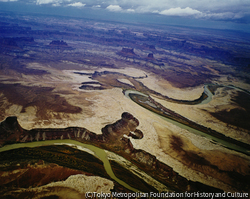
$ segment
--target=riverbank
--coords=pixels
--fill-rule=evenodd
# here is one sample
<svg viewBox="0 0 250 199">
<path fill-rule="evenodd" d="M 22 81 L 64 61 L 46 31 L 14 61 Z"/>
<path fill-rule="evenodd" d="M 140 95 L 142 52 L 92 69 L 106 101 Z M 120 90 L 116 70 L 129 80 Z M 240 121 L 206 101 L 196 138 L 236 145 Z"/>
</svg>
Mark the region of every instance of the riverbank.
<svg viewBox="0 0 250 199">
<path fill-rule="evenodd" d="M 136 128 L 139 124 L 138 120 L 128 113 L 122 113 L 122 119 L 110 125 L 106 125 L 103 129 L 103 135 L 98 135 L 83 128 L 75 127 L 71 127 L 63 129 L 39 129 L 25 130 L 19 125 L 15 117 L 8 118 L 0 125 L 3 129 L 3 133 L 6 137 L 11 131 L 16 137 L 11 136 L 8 143 L 9 145 L 11 141 L 14 145 L 11 146 L 21 146 L 37 144 L 41 144 L 55 140 L 59 143 L 65 141 L 67 136 L 70 140 L 74 140 L 86 144 L 94 145 L 96 147 L 111 151 L 123 157 L 135 165 L 150 176 L 167 187 L 169 187 L 166 189 L 180 192 L 191 191 L 196 191 L 200 190 L 212 192 L 220 192 L 221 190 L 196 182 L 187 179 L 177 173 L 169 166 L 163 163 L 150 153 L 139 149 L 135 149 L 129 139 L 123 136 L 123 138 L 114 140 L 118 135 L 126 135 L 132 131 L 138 130 Z M 61 160 L 66 161 L 66 166 L 78 165 L 85 168 L 81 162 L 76 163 L 74 158 L 71 162 L 67 162 L 67 158 L 65 157 Z M 36 151 L 32 151 L 27 154 L 26 152 L 22 153 L 26 158 L 33 154 L 37 158 L 39 158 L 41 154 Z M 60 162 L 60 158 L 55 154 L 49 152 L 49 160 Z M 128 184 L 130 181 L 128 177 L 121 175 L 125 181 L 128 180 Z M 105 154 L 101 153 L 98 157 L 105 157 Z M 15 143 L 20 141 L 25 142 L 18 145 Z M 112 133 L 111 129 L 116 129 L 115 134 Z M 33 142 L 33 137 L 38 141 Z M 112 165 L 117 168 L 117 163 Z M 139 178 L 135 176 L 134 180 Z M 21 157 L 20 153 L 17 157 Z M 75 153 L 70 153 L 71 156 Z M 7 159 L 10 156 L 6 155 Z M 111 172 L 111 179 L 113 174 Z M 94 169 L 91 166 L 90 169 Z M 128 171 L 126 172 L 130 173 L 132 172 Z M 138 187 L 138 190 L 142 189 Z M 15 138 L 15 141 L 12 139 Z"/>
<path fill-rule="evenodd" d="M 220 144 L 229 149 L 237 151 L 246 154 L 246 155 L 250 155 L 250 145 L 231 138 L 224 135 L 211 129 L 198 124 L 166 108 L 159 103 L 154 100 L 149 96 L 136 91 L 136 92 L 132 91 L 130 94 L 130 91 L 125 91 L 125 95 L 127 96 L 136 103 L 141 106 L 159 115 L 169 119 L 168 121 L 169 121 L 175 124 L 196 134 L 204 136 Z"/>
</svg>

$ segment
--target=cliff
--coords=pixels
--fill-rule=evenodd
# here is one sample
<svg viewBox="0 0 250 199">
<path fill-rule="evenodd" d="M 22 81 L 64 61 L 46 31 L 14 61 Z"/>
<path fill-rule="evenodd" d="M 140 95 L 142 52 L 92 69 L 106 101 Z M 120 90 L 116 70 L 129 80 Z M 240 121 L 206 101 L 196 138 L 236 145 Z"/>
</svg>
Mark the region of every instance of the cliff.
<svg viewBox="0 0 250 199">
<path fill-rule="evenodd" d="M 149 53 L 147 57 L 148 61 L 149 60 L 157 61 L 156 60 L 154 57 L 153 53 Z"/>
<path fill-rule="evenodd" d="M 84 128 L 76 127 L 71 127 L 59 129 L 40 129 L 24 130 L 19 124 L 16 117 L 9 117 L 0 124 L 0 144 L 3 145 L 10 143 L 26 142 L 57 139 L 74 139 L 80 142 L 91 144 L 114 152 L 124 157 L 136 165 L 142 170 L 146 172 L 154 178 L 167 186 L 172 190 L 179 191 L 197 191 L 218 192 L 222 191 L 197 182 L 189 181 L 177 173 L 169 166 L 159 161 L 156 157 L 145 151 L 136 149 L 133 146 L 129 138 L 130 137 L 134 139 L 143 139 L 143 133 L 138 129 L 139 123 L 138 119 L 129 113 L 125 112 L 121 116 L 121 118 L 113 124 L 106 125 L 102 130 L 102 134 L 98 135 Z"/>
<path fill-rule="evenodd" d="M 132 57 L 130 58 L 135 57 L 139 57 L 134 53 L 134 49 L 132 48 L 122 48 L 122 50 L 116 54 L 126 57 Z"/>
<path fill-rule="evenodd" d="M 27 133 L 19 124 L 17 120 L 17 117 L 14 116 L 6 118 L 3 122 L 0 123 L 0 145 L 4 145 L 10 143 L 15 143 L 20 141 L 20 138 L 24 132 Z"/>
<path fill-rule="evenodd" d="M 51 41 L 49 45 L 52 46 L 65 46 L 63 47 L 68 46 L 68 44 L 62 40 L 53 40 L 52 43 Z"/>
<path fill-rule="evenodd" d="M 49 46 L 48 44 L 49 49 L 58 53 L 59 52 L 63 52 L 65 50 L 72 50 L 74 49 L 67 44 L 67 43 L 62 40 L 52 40 L 54 41 L 50 42 Z"/>
</svg>

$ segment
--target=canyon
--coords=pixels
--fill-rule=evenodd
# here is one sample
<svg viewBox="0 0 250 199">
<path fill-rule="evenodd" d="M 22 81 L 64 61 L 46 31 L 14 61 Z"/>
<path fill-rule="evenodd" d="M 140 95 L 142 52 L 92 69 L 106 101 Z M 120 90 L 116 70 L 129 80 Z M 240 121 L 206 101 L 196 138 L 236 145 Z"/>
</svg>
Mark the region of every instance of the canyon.
<svg viewBox="0 0 250 199">
<path fill-rule="evenodd" d="M 130 141 L 126 136 L 132 137 L 134 139 L 143 139 L 143 133 L 135 127 L 139 126 L 139 121 L 130 114 L 126 112 L 124 112 L 121 119 L 117 121 L 113 124 L 107 125 L 102 129 L 102 134 L 98 135 L 85 129 L 76 127 L 71 127 L 64 129 L 37 129 L 27 130 L 22 128 L 19 124 L 16 117 L 9 117 L 4 121 L 0 123 L 1 139 L 2 145 L 18 143 L 32 142 L 34 138 L 36 142 L 48 140 L 54 140 L 58 139 L 62 140 L 67 139 L 73 139 L 83 143 L 94 145 L 119 154 L 132 162 L 141 169 L 152 175 L 156 179 L 167 186 L 169 190 L 182 192 L 189 191 L 196 191 L 200 190 L 210 192 L 221 192 L 222 190 L 217 189 L 207 186 L 202 185 L 196 182 L 188 181 L 177 173 L 173 171 L 173 169 L 159 161 L 156 157 L 142 150 L 135 149 Z"/>
<path fill-rule="evenodd" d="M 250 41 L 247 33 L 223 30 L 170 26 L 121 23 L 112 21 L 103 21 L 78 18 L 62 18 L 55 16 L 26 15 L 0 12 L 0 109 L 0 150 L 15 144 L 41 143 L 49 141 L 72 141 L 97 147 L 104 151 L 116 177 L 134 188 L 143 192 L 162 192 L 166 191 L 185 192 L 203 191 L 208 192 L 240 192 L 249 193 L 249 145 L 250 141 L 249 122 L 249 69 Z M 17 198 L 25 193 L 47 197 L 45 189 L 52 190 L 54 197 L 68 193 L 80 198 L 86 189 L 97 190 L 98 185 L 93 182 L 92 177 L 97 179 L 104 191 L 132 192 L 107 174 L 102 162 L 92 150 L 83 151 L 75 144 L 65 144 L 60 145 L 50 144 L 45 146 L 27 147 L 0 152 L 0 169 L 1 195 Z M 230 140 L 231 144 L 241 145 L 245 147 L 247 152 L 235 150 L 220 143 L 212 138 L 196 134 L 190 129 L 175 123 L 177 121 L 195 128 L 209 135 L 213 134 L 222 139 Z M 74 183 L 78 184 L 88 181 L 93 185 L 93 189 L 84 187 L 78 191 L 68 184 Z M 142 96 L 134 95 L 126 96 L 126 91 L 139 92 Z M 35 179 L 26 184 L 21 181 L 30 177 Z M 204 91 L 206 86 L 211 93 L 211 97 Z M 41 180 L 34 176 L 43 176 Z M 208 103 L 201 103 L 209 98 Z M 59 176 L 62 171 L 66 175 Z M 159 115 L 162 110 L 165 115 Z"/>
</svg>

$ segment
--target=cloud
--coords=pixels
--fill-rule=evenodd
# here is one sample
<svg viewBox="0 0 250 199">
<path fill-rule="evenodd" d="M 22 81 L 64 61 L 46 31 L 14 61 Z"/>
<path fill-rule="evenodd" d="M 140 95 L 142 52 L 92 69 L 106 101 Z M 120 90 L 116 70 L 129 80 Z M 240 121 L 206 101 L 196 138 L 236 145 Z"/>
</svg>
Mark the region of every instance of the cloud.
<svg viewBox="0 0 250 199">
<path fill-rule="evenodd" d="M 239 19 L 243 17 L 243 15 L 242 13 L 224 12 L 202 12 L 198 10 L 187 7 L 183 9 L 179 7 L 175 8 L 172 8 L 158 12 L 160 14 L 170 16 L 180 16 L 184 17 L 187 16 L 191 16 L 197 18 L 209 19 L 222 20 Z"/>
<path fill-rule="evenodd" d="M 207 13 L 203 14 L 203 16 L 201 17 L 205 18 L 216 19 L 218 20 L 222 19 L 220 20 L 227 19 L 239 19 L 243 17 L 243 14 L 239 13 L 225 12 L 221 12 L 223 13 Z"/>
<path fill-rule="evenodd" d="M 118 5 L 109 5 L 106 9 L 110 11 L 117 12 L 124 10 Z"/>
<path fill-rule="evenodd" d="M 101 5 L 93 5 L 92 8 L 101 8 Z"/>
<path fill-rule="evenodd" d="M 18 0 L 0 0 L 0 2 L 13 2 Z"/>
<path fill-rule="evenodd" d="M 44 4 L 57 4 L 58 2 L 54 0 L 37 0 L 36 3 L 37 4 L 39 5 Z"/>
<path fill-rule="evenodd" d="M 159 12 L 159 14 L 171 16 L 185 16 L 198 15 L 202 15 L 202 12 L 199 11 L 191 8 L 189 7 L 187 7 L 183 9 L 179 7 L 175 8 L 171 8 L 167 10 L 162 10 L 164 11 Z"/>
<path fill-rule="evenodd" d="M 83 6 L 87 5 L 80 2 L 77 2 L 69 4 L 67 6 L 80 7 L 85 7 Z"/>
<path fill-rule="evenodd" d="M 138 1 L 132 0 L 106 0 L 101 2 L 103 6 L 104 5 L 110 6 L 117 5 L 117 10 L 115 8 L 111 11 L 121 11 L 127 12 L 133 9 L 135 13 L 153 13 L 157 14 L 158 13 L 162 15 L 171 16 L 177 16 L 186 17 L 186 16 L 198 18 L 215 19 L 234 19 L 241 18 L 245 16 L 250 15 L 250 0 L 201 0 L 153 0 L 155 1 L 149 0 L 142 0 Z M 100 2 L 102 1 L 97 0 L 92 0 L 96 2 Z"/>
<path fill-rule="evenodd" d="M 0 2 L 20 1 L 25 2 L 32 2 L 32 1 L 38 5 L 44 4 L 48 4 L 52 6 L 61 6 L 84 7 L 99 8 L 103 8 L 109 11 L 115 12 L 138 13 L 151 13 L 164 15 L 169 16 L 177 16 L 186 17 L 186 16 L 198 18 L 213 19 L 223 20 L 224 19 L 236 19 L 243 18 L 246 16 L 250 16 L 250 0 L 153 0 L 142 0 L 138 1 L 132 0 L 0 0 Z"/>
<path fill-rule="evenodd" d="M 127 9 L 126 11 L 132 13 L 136 11 L 133 9 Z"/>
<path fill-rule="evenodd" d="M 57 7 L 61 6 L 61 4 L 59 3 L 53 3 L 52 6 Z"/>
</svg>

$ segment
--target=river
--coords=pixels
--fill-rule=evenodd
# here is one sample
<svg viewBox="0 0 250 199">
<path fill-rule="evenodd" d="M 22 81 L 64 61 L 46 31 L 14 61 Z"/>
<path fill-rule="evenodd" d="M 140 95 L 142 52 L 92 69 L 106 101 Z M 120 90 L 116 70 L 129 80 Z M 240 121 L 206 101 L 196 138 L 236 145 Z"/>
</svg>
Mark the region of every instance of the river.
<svg viewBox="0 0 250 199">
<path fill-rule="evenodd" d="M 205 99 L 200 103 L 197 105 L 201 105 L 208 104 L 212 99 L 213 94 L 211 92 L 208 88 L 208 87 L 207 83 L 204 87 L 204 92 L 208 97 Z"/>
<path fill-rule="evenodd" d="M 219 144 L 224 147 L 229 149 L 243 153 L 247 155 L 250 155 L 250 151 L 247 149 L 238 145 L 234 144 L 231 143 L 219 138 L 213 136 L 198 130 L 186 125 L 176 121 L 160 115 L 156 113 L 155 114 L 157 115 L 163 119 L 179 127 L 187 130 L 192 133 L 205 137 L 211 140 L 213 141 L 211 142 L 216 142 L 216 144 Z M 204 86 L 204 93 L 208 95 L 209 96 L 198 105 L 200 105 L 209 103 L 212 99 L 213 94 L 211 92 L 208 88 L 208 84 Z M 125 94 L 125 96 L 133 101 L 130 97 L 129 95 L 130 93 L 140 95 L 147 97 L 149 96 L 145 94 L 138 91 L 130 90 L 126 90 L 124 94 Z M 154 113 L 155 112 L 151 111 L 152 112 Z M 150 111 L 149 109 L 148 111 Z"/>
<path fill-rule="evenodd" d="M 23 143 L 19 143 L 8 145 L 6 145 L 0 148 L 0 152 L 7 151 L 12 149 L 16 149 L 26 147 L 36 147 L 48 145 L 55 145 L 53 144 L 59 145 L 66 144 L 64 145 L 76 146 L 78 149 L 83 150 L 87 152 L 90 152 L 87 150 L 93 151 L 92 155 L 95 154 L 96 157 L 100 159 L 103 163 L 105 169 L 108 175 L 114 180 L 126 188 L 134 192 L 140 192 L 140 191 L 132 187 L 126 183 L 121 180 L 117 178 L 113 172 L 112 168 L 108 159 L 107 156 L 106 152 L 102 149 L 92 145 L 82 143 L 74 140 L 66 139 L 64 140 L 54 140 L 40 141 Z M 83 148 L 81 147 L 88 149 L 88 150 L 80 149 Z"/>
<path fill-rule="evenodd" d="M 24 147 L 36 147 L 48 145 L 63 145 L 63 144 L 72 146 L 72 145 L 77 147 L 77 149 L 82 150 L 95 155 L 97 157 L 102 161 L 105 169 L 108 175 L 114 180 L 126 188 L 132 191 L 136 192 L 140 192 L 140 191 L 132 187 L 126 183 L 121 180 L 117 178 L 113 172 L 112 168 L 106 154 L 105 150 L 102 149 L 92 145 L 82 143 L 74 140 L 66 139 L 64 140 L 55 140 L 39 141 L 35 142 L 19 143 L 8 145 L 6 145 L 0 148 L 0 152 L 7 151 L 12 149 L 16 149 Z M 245 153 L 246 154 L 250 155 L 250 151 L 248 151 L 244 148 L 240 147 L 240 146 L 229 143 L 228 142 L 218 138 L 214 137 L 203 132 L 195 129 L 183 124 L 165 117 L 161 116 L 157 114 L 157 115 L 167 121 L 172 123 L 173 124 L 189 131 L 195 134 L 203 136 L 215 141 L 219 143 L 228 148 Z M 204 93 L 208 95 L 208 98 L 207 98 L 200 103 L 200 104 L 204 104 L 209 103 L 212 99 L 212 95 L 213 95 L 207 87 L 209 85 L 205 85 L 204 88 Z M 131 93 L 141 95 L 147 97 L 149 96 L 138 91 L 130 90 L 126 90 L 124 95 L 130 99 L 129 94 Z"/>
<path fill-rule="evenodd" d="M 204 92 L 208 97 L 201 102 L 202 103 L 196 104 L 194 105 L 201 105 L 209 103 L 212 99 L 213 94 L 211 92 L 208 88 L 209 84 L 206 84 L 204 87 Z M 124 93 L 124 94 L 127 98 L 131 99 L 129 95 L 130 94 L 136 94 L 141 95 L 147 97 L 149 96 L 145 94 L 135 90 L 126 90 Z"/>
</svg>

